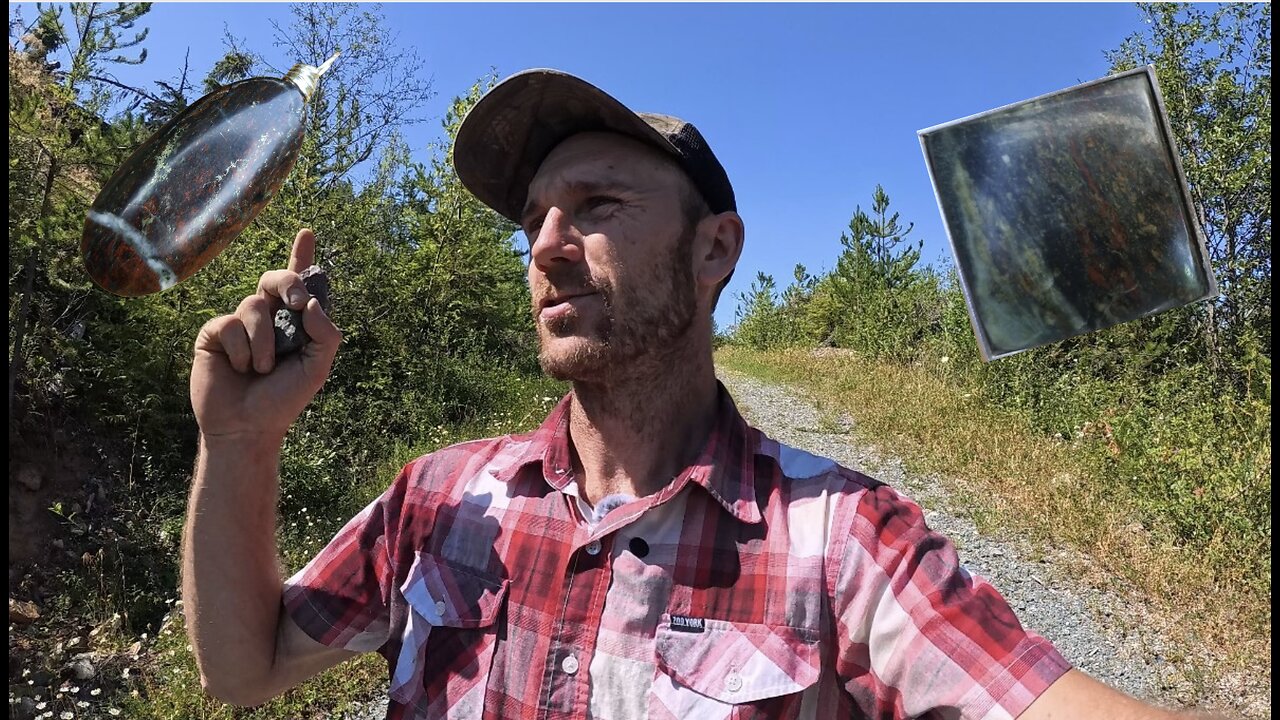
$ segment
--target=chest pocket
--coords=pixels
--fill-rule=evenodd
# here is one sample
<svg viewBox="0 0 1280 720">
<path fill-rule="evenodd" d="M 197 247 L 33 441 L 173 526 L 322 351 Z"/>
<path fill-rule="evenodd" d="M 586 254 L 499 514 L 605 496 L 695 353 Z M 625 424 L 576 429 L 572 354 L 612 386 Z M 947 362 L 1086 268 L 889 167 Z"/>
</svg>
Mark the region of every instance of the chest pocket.
<svg viewBox="0 0 1280 720">
<path fill-rule="evenodd" d="M 674 618 L 664 614 L 657 628 L 655 650 L 657 669 L 650 701 L 650 717 L 699 718 L 794 717 L 798 715 L 805 690 L 816 683 L 820 674 L 820 649 L 816 630 L 751 623 L 733 623 L 719 620 Z"/>
<path fill-rule="evenodd" d="M 508 581 L 451 564 L 431 554 L 419 552 L 400 591 L 409 606 L 401 649 L 388 692 L 392 699 L 411 708 L 410 716 L 418 718 L 480 717 L 498 635 L 496 624 L 507 591 Z"/>
</svg>

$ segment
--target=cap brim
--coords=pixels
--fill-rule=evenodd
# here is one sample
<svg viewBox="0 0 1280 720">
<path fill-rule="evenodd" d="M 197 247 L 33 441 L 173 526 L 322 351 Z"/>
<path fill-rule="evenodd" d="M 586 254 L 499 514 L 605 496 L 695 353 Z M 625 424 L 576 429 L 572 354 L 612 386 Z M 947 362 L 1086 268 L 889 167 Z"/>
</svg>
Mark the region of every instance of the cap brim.
<svg viewBox="0 0 1280 720">
<path fill-rule="evenodd" d="M 675 147 L 634 112 L 600 89 L 572 75 L 549 69 L 532 69 L 512 75 L 491 89 L 467 114 L 455 139 L 453 162 L 460 180 L 479 200 L 514 222 L 520 222 L 530 183 L 544 159 L 560 142 L 579 132 L 608 131 L 622 133 L 677 155 Z"/>
</svg>

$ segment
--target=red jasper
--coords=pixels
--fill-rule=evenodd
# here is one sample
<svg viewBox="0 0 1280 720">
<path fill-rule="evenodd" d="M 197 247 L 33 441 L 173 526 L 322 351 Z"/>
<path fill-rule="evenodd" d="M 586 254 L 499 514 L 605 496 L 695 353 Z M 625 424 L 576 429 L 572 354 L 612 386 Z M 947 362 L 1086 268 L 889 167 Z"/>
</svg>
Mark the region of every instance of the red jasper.
<svg viewBox="0 0 1280 720">
<path fill-rule="evenodd" d="M 140 296 L 164 290 L 188 278 L 216 257 L 252 221 L 278 191 L 298 158 L 304 135 L 307 99 L 335 56 L 318 68 L 299 64 L 283 78 L 253 78 L 229 84 L 201 98 L 144 142 L 121 166 L 101 190 L 87 214 L 80 250 L 91 278 L 104 289 L 121 296 Z"/>
</svg>

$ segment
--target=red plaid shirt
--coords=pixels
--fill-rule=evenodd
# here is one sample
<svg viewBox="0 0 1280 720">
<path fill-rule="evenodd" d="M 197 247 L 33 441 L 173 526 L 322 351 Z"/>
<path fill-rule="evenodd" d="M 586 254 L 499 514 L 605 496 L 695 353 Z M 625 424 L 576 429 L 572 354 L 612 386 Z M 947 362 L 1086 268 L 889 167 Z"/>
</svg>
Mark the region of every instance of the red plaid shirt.
<svg viewBox="0 0 1280 720">
<path fill-rule="evenodd" d="M 876 480 L 772 440 L 746 424 L 722 387 L 721 411 L 700 457 L 658 493 L 616 506 L 594 525 L 577 493 L 570 458 L 567 397 L 532 433 L 464 443 L 429 454 L 407 465 L 387 492 L 354 518 L 319 555 L 285 584 L 285 605 L 299 626 L 323 644 L 383 654 L 391 671 L 389 718 L 797 718 L 1016 717 L 1070 666 L 1046 640 L 1024 630 L 996 589 L 963 569 L 949 540 L 928 530 L 918 506 Z"/>
</svg>

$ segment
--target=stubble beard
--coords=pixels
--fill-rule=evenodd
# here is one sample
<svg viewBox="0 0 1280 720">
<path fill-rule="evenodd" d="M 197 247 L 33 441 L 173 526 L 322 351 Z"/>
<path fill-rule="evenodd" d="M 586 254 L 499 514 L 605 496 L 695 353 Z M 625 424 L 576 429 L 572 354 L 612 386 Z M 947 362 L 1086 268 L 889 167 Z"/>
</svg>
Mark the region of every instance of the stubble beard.
<svg viewBox="0 0 1280 720">
<path fill-rule="evenodd" d="M 691 330 L 697 313 L 691 264 L 695 227 L 688 227 L 678 240 L 666 264 L 656 269 L 656 276 L 636 285 L 629 298 L 620 298 L 612 283 L 604 279 L 587 279 L 586 286 L 600 295 L 602 308 L 589 330 L 582 327 L 587 321 L 574 312 L 543 323 L 538 316 L 538 308 L 533 309 L 540 341 L 539 362 L 544 372 L 556 380 L 607 384 L 612 377 L 645 369 L 659 370 L 665 358 Z"/>
</svg>

